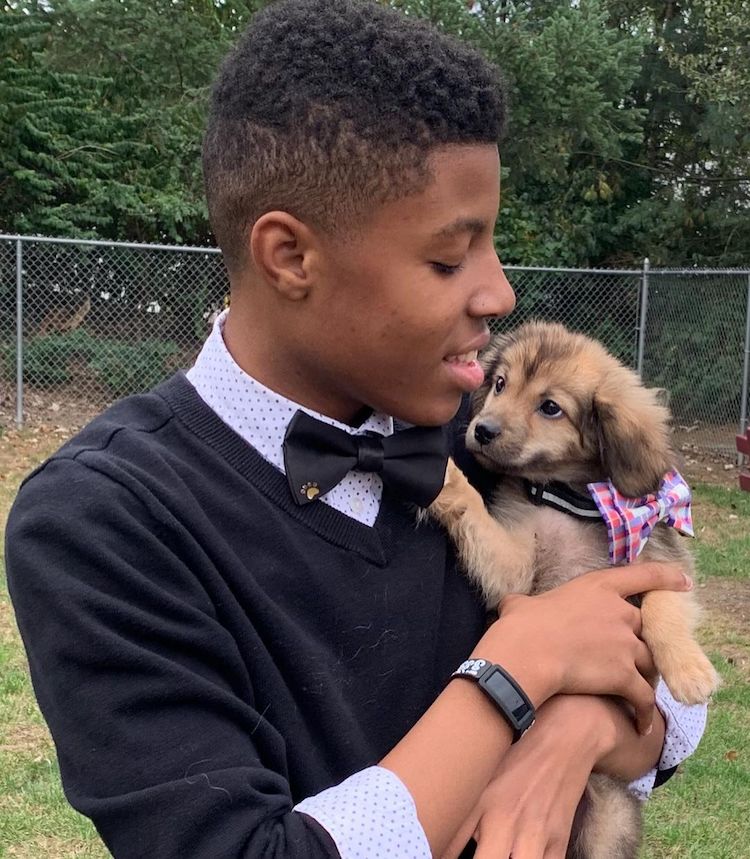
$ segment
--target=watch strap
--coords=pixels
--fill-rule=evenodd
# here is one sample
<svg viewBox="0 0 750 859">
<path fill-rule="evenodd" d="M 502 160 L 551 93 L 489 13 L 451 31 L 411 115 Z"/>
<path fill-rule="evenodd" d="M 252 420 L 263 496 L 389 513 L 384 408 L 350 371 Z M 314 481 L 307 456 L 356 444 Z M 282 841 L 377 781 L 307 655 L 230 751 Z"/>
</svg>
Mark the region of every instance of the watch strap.
<svg viewBox="0 0 750 859">
<path fill-rule="evenodd" d="M 475 681 L 482 690 L 493 702 L 513 730 L 513 743 L 517 742 L 535 721 L 535 710 L 533 704 L 520 686 L 508 672 L 498 665 L 480 658 L 468 659 L 452 674 L 452 678 L 462 678 Z"/>
</svg>

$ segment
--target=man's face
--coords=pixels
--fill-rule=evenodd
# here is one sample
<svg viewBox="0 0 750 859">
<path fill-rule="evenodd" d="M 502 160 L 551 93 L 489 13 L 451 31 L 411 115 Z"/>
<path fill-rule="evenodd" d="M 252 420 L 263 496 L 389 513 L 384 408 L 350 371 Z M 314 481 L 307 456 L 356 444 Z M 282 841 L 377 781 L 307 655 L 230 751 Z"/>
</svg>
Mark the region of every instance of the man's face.
<svg viewBox="0 0 750 859">
<path fill-rule="evenodd" d="M 379 207 L 359 237 L 351 241 L 322 240 L 320 277 L 306 305 L 304 323 L 290 346 L 298 379 L 304 366 L 305 395 L 296 399 L 346 422 L 365 406 L 419 425 L 439 425 L 453 418 L 463 394 L 480 386 L 483 376 L 476 362 L 476 352 L 488 343 L 486 317 L 509 314 L 516 300 L 493 247 L 493 231 L 499 204 L 499 156 L 494 144 L 443 147 L 432 154 L 433 180 L 423 192 Z"/>
</svg>

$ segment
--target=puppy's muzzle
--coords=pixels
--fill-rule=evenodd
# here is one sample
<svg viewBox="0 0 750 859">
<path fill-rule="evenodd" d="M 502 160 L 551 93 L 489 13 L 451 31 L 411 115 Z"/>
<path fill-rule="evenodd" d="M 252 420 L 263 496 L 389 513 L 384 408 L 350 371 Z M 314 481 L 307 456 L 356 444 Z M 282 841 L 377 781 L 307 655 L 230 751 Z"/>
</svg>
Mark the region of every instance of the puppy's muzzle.
<svg viewBox="0 0 750 859">
<path fill-rule="evenodd" d="M 475 424 L 474 434 L 475 440 L 481 445 L 487 445 L 501 434 L 501 427 L 499 422 L 491 420 L 485 420 Z"/>
</svg>

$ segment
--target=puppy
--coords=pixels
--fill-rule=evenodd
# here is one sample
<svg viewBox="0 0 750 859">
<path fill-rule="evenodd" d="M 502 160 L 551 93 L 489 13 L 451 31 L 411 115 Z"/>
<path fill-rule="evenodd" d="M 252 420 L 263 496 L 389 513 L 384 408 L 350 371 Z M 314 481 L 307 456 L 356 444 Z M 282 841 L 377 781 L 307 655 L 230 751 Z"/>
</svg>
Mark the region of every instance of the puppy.
<svg viewBox="0 0 750 859">
<path fill-rule="evenodd" d="M 482 357 L 486 381 L 473 397 L 465 444 L 483 467 L 499 475 L 499 484 L 487 510 L 481 497 L 453 462 L 449 463 L 444 488 L 428 512 L 448 529 L 466 572 L 480 585 L 489 606 L 494 609 L 507 593 L 541 593 L 587 571 L 606 567 L 612 556 L 606 526 L 586 485 L 605 482 L 628 499 L 638 499 L 658 491 L 665 475 L 675 469 L 676 458 L 670 447 L 668 412 L 638 378 L 599 343 L 556 324 L 532 322 L 494 340 Z M 675 697 L 689 704 L 705 701 L 717 686 L 717 674 L 693 637 L 696 613 L 693 594 L 658 591 L 642 595 L 643 637 L 652 653 L 656 667 Z M 568 851 L 568 859 L 636 859 L 640 837 L 639 805 L 618 781 L 593 775 L 578 812 Z M 689 573 L 693 570 L 692 556 L 676 529 L 660 522 L 653 530 L 639 556 L 645 560 L 673 561 Z M 566 508 L 579 508 L 575 516 Z"/>
</svg>

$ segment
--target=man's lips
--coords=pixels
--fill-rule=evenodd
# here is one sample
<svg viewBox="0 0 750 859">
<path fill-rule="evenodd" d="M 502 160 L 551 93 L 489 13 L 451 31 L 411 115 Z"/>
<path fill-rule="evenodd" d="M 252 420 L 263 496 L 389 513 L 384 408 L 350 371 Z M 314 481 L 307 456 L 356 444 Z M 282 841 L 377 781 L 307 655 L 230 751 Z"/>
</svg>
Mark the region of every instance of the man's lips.
<svg viewBox="0 0 750 859">
<path fill-rule="evenodd" d="M 483 333 L 452 354 L 447 355 L 443 360 L 452 363 L 468 363 L 477 359 L 478 352 L 486 347 L 490 339 L 490 333 L 486 329 Z"/>
<path fill-rule="evenodd" d="M 477 361 L 477 350 L 473 350 L 457 355 L 448 356 L 444 360 L 449 363 L 453 364 L 458 363 L 469 363 Z"/>
<path fill-rule="evenodd" d="M 477 360 L 478 351 L 486 345 L 489 339 L 489 331 L 477 338 L 460 352 L 446 356 L 443 360 L 448 366 L 462 389 L 468 392 L 475 390 L 483 383 L 484 373 L 481 366 Z"/>
<path fill-rule="evenodd" d="M 455 356 L 455 360 L 444 359 L 443 363 L 459 387 L 461 389 L 467 393 L 477 390 L 484 381 L 484 372 L 478 361 L 474 359 L 470 360 L 459 360 L 466 356 Z M 476 351 L 470 354 L 476 355 Z"/>
</svg>

